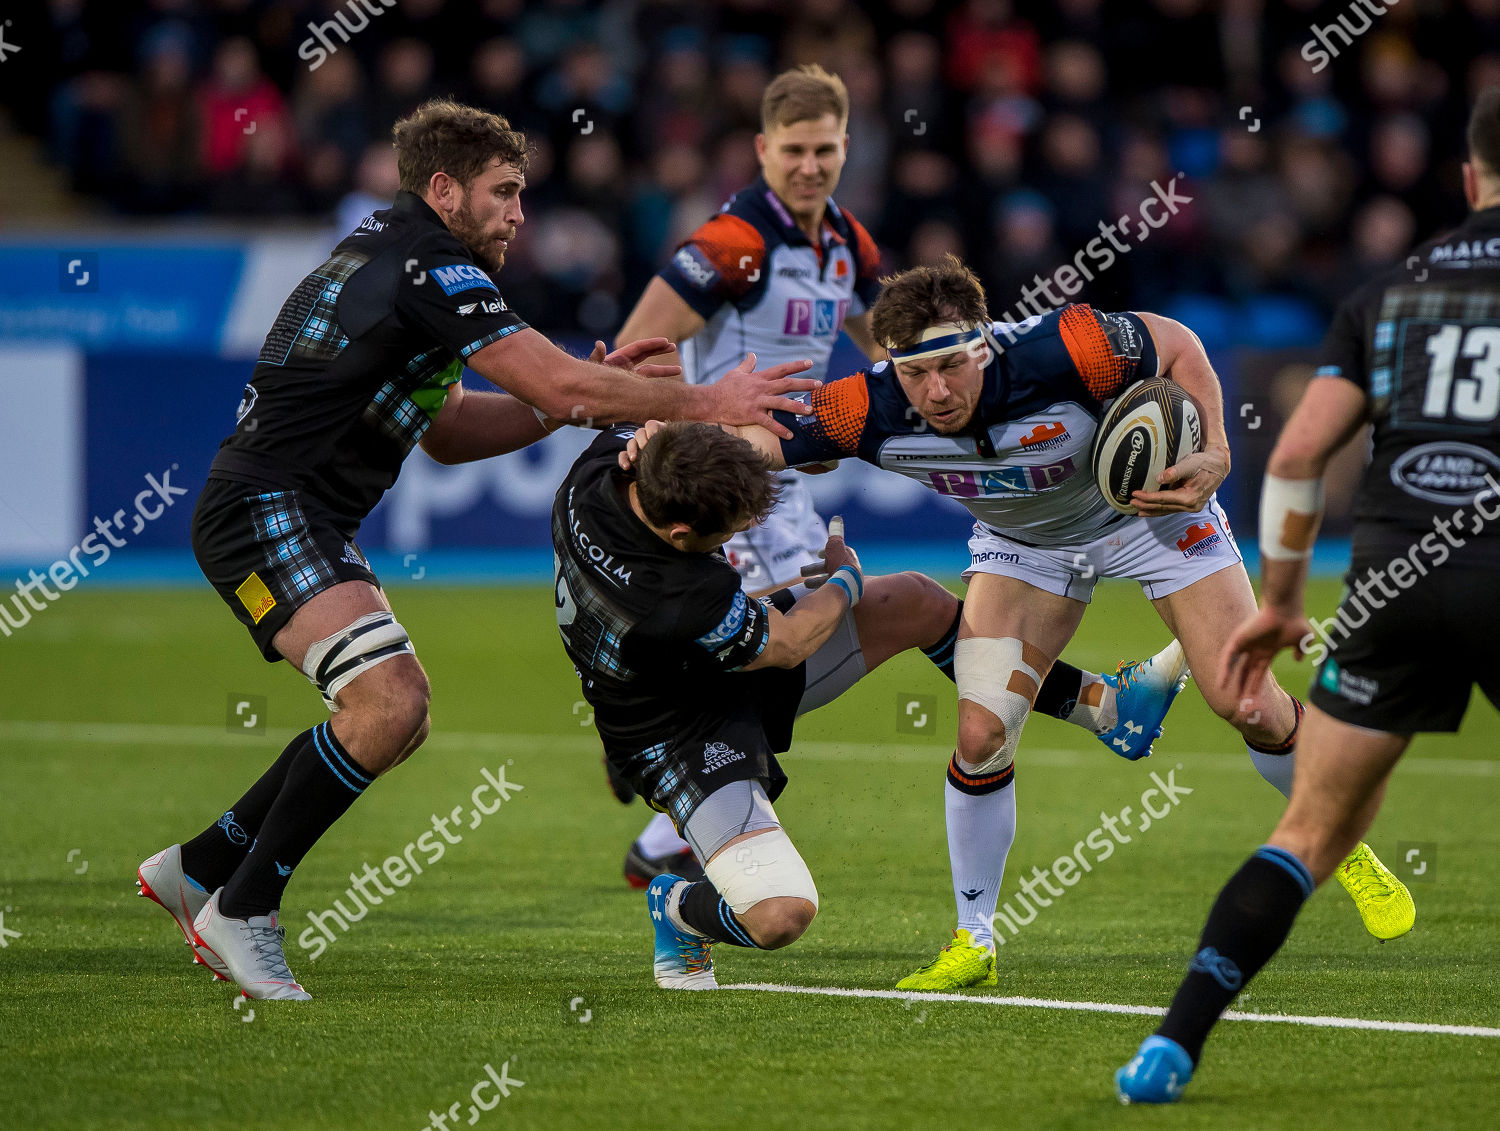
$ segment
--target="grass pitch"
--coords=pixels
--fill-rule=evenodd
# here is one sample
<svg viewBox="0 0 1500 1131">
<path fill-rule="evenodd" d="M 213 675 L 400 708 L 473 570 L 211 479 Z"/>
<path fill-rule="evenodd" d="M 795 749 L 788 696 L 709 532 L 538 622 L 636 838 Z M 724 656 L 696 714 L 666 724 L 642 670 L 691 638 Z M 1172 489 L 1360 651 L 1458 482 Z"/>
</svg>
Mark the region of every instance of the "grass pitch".
<svg viewBox="0 0 1500 1131">
<path fill-rule="evenodd" d="M 1500 1098 L 1500 1040 L 1238 1022 L 1222 1024 L 1185 1102 L 1169 1110 L 1118 1108 L 1108 1078 L 1154 1024 L 1151 1018 L 979 1004 L 741 992 L 666 994 L 653 988 L 645 901 L 620 881 L 619 859 L 648 814 L 607 796 L 594 739 L 543 590 L 442 590 L 415 584 L 392 593 L 434 682 L 434 738 L 414 759 L 370 791 L 297 870 L 285 908 L 291 966 L 316 999 L 306 1006 L 246 1002 L 194 965 L 162 910 L 132 896 L 135 865 L 212 820 L 294 733 L 318 720 L 317 697 L 296 672 L 263 664 L 211 591 L 72 592 L 0 646 L 0 1056 L 0 1127 L 419 1128 L 456 1107 L 448 1126 L 605 1127 L 1216 1127 L 1421 1128 L 1491 1124 Z M 1007 870 L 1005 900 L 1034 865 L 1045 868 L 1169 771 L 1192 794 L 1077 881 L 1002 947 L 999 995 L 1160 1006 L 1170 998 L 1215 891 L 1274 824 L 1280 799 L 1254 775 L 1240 743 L 1189 688 L 1150 761 L 1127 765 L 1072 727 L 1033 719 L 1017 759 L 1021 830 Z M 823 912 L 803 940 L 781 953 L 716 948 L 720 982 L 884 989 L 934 954 L 952 927 L 941 790 L 954 713 L 951 687 L 919 657 L 901 657 L 801 725 L 779 811 L 819 882 Z M 1422 738 L 1398 772 L 1371 842 L 1391 865 L 1415 846 L 1417 931 L 1392 945 L 1376 944 L 1336 885 L 1310 901 L 1290 942 L 1239 1006 L 1255 1012 L 1500 1026 L 1496 904 L 1488 881 L 1497 846 L 1497 714 L 1479 699 L 1459 736 Z M 465 816 L 457 844 L 310 959 L 295 939 L 368 862 L 377 869 L 458 806 Z M 1133 585 L 1103 586 L 1067 658 L 1098 670 L 1157 649 L 1166 634 Z M 487 770 L 525 788 L 475 823 L 469 798 Z M 487 1113 L 470 1105 L 487 1069 L 516 1086 Z M 1309 674 L 1287 663 L 1280 674 L 1300 692 Z M 1336 587 L 1320 582 L 1313 606 L 1331 609 Z"/>
</svg>

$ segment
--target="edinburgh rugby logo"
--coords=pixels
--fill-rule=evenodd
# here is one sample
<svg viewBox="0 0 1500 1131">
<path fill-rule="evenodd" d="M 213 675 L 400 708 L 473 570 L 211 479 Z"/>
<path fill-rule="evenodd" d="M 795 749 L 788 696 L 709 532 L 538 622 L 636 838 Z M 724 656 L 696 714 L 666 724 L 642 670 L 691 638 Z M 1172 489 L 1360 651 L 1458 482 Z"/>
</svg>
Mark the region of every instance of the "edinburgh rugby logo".
<svg viewBox="0 0 1500 1131">
<path fill-rule="evenodd" d="M 1070 439 L 1068 428 L 1061 420 L 1038 425 L 1029 432 L 1021 436 L 1019 440 L 1020 447 L 1027 451 L 1043 451 L 1063 445 Z"/>
<path fill-rule="evenodd" d="M 1176 545 L 1186 558 L 1190 558 L 1214 551 L 1222 542 L 1222 537 L 1211 523 L 1198 523 L 1189 527 L 1182 538 L 1176 541 Z"/>
</svg>

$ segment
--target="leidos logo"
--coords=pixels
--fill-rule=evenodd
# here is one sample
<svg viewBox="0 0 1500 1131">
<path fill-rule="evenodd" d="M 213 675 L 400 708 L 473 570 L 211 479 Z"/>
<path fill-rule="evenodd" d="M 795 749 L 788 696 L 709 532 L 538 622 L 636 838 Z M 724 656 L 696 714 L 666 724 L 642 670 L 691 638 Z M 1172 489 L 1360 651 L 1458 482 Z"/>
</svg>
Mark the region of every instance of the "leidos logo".
<svg viewBox="0 0 1500 1131">
<path fill-rule="evenodd" d="M 488 314 L 497 314 L 506 309 L 503 300 L 495 299 L 465 304 L 458 307 L 457 313 L 463 317 L 478 311 Z"/>
</svg>

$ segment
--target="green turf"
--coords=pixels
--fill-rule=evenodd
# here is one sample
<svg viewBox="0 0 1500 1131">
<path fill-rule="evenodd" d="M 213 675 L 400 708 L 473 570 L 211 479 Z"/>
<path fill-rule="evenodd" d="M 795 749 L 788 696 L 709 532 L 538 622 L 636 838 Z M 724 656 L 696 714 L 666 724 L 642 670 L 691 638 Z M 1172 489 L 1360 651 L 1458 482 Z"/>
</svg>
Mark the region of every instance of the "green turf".
<svg viewBox="0 0 1500 1131">
<path fill-rule="evenodd" d="M 291 965 L 316 998 L 311 1004 L 233 1008 L 235 993 L 194 966 L 164 913 L 132 895 L 136 863 L 208 822 L 269 760 L 285 737 L 318 719 L 316 697 L 296 673 L 262 664 L 211 592 L 72 592 L 0 646 L 0 897 L 7 944 L 0 952 L 0 1127 L 416 1127 L 468 1095 L 488 1064 L 525 1084 L 474 1125 L 545 1127 L 1430 1127 L 1479 1125 L 1500 1101 L 1500 1040 L 1232 1023 L 1221 1026 L 1187 1102 L 1167 1111 L 1119 1109 L 1107 1079 L 1153 1025 L 1149 1018 L 974 1005 L 725 992 L 670 995 L 653 989 L 644 901 L 620 882 L 618 860 L 647 814 L 610 799 L 544 591 L 439 590 L 415 584 L 393 594 L 434 683 L 434 740 L 358 804 L 300 867 L 285 908 L 292 938 L 348 887 L 348 871 L 400 852 L 440 814 L 465 806 L 485 767 L 524 787 L 427 870 L 353 926 L 314 963 L 293 944 Z M 1254 776 L 1240 744 L 1189 690 L 1149 763 L 1123 764 L 1081 733 L 1048 719 L 1030 723 L 1019 762 L 1020 829 L 1004 893 L 1141 795 L 1153 769 L 1194 790 L 1169 816 L 1100 863 L 1001 950 L 1000 994 L 1160 1006 L 1168 1000 L 1214 892 L 1274 824 L 1279 799 Z M 823 911 L 805 939 L 777 954 L 718 948 L 719 979 L 885 989 L 937 949 L 952 925 L 940 788 L 953 718 L 951 690 L 922 659 L 901 658 L 801 726 L 780 813 L 819 881 Z M 1336 886 L 1312 899 L 1292 940 L 1243 1001 L 1245 1010 L 1500 1026 L 1497 916 L 1486 878 L 1497 847 L 1496 713 L 1478 700 L 1460 736 L 1422 738 L 1400 771 L 1371 840 L 1390 862 L 1399 841 L 1435 843 L 1434 882 L 1417 885 L 1418 930 L 1396 944 L 1376 945 Z M 1068 658 L 1096 669 L 1159 647 L 1165 633 L 1135 589 L 1104 586 Z M 897 731 L 901 693 L 936 694 L 939 714 L 927 735 Z M 229 697 L 264 696 L 269 734 L 229 734 Z M 1315 604 L 1332 605 L 1334 587 L 1321 583 Z M 1287 682 L 1300 690 L 1308 676 L 1287 665 Z"/>
</svg>

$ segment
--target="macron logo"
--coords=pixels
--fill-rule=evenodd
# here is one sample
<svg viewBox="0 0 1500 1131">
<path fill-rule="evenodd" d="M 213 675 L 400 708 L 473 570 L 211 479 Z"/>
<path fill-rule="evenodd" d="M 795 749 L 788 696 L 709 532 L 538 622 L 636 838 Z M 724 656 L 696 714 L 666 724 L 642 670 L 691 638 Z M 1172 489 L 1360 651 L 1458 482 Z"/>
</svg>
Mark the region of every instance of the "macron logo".
<svg viewBox="0 0 1500 1131">
<path fill-rule="evenodd" d="M 430 273 L 445 293 L 450 296 L 464 290 L 476 288 L 486 288 L 498 291 L 494 283 L 483 270 L 472 264 L 455 264 L 446 266 L 433 268 Z"/>
</svg>

